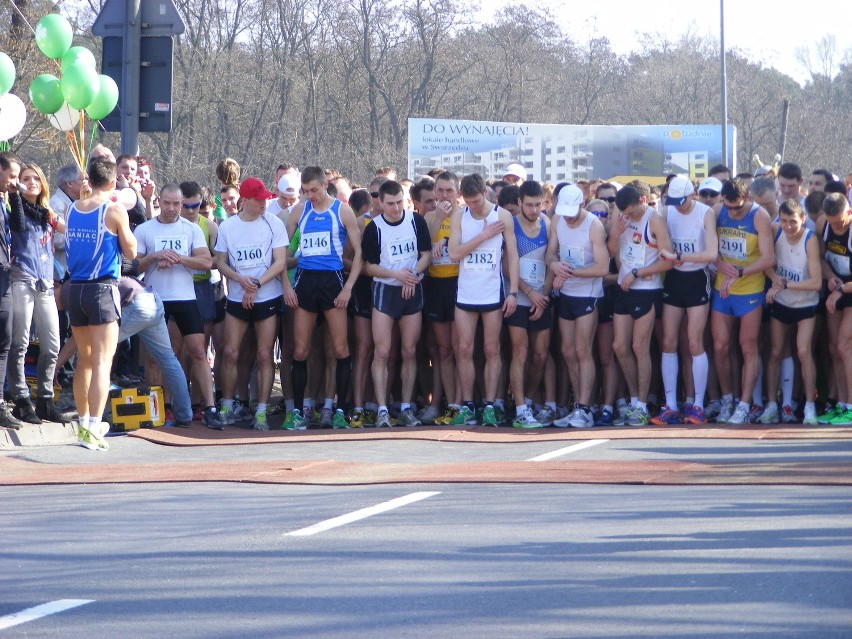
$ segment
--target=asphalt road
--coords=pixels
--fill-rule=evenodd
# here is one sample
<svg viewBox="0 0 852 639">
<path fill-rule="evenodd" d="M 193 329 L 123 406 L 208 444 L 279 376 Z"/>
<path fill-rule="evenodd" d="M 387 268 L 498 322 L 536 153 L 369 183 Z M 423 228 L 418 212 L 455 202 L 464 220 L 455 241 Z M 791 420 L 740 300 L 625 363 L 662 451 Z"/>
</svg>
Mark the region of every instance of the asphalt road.
<svg viewBox="0 0 852 639">
<path fill-rule="evenodd" d="M 458 484 L 345 486 L 251 485 L 222 483 L 0 487 L 0 638 L 221 638 L 466 637 L 493 639 L 528 637 L 852 637 L 852 497 L 848 487 L 792 486 L 675 486 Z M 238 459 L 346 459 L 381 462 L 528 459 L 566 445 L 550 442 L 498 445 L 400 441 L 181 448 L 170 448 L 127 437 L 113 439 L 110 453 L 99 454 L 74 447 L 40 448 L 4 453 L 46 464 Z M 852 441 L 616 440 L 570 453 L 570 459 L 689 459 L 709 461 L 849 461 Z M 67 599 L 91 602 L 11 626 L 24 609 Z M 410 501 L 383 512 L 366 509 L 411 495 Z M 351 512 L 361 519 L 334 520 Z"/>
</svg>

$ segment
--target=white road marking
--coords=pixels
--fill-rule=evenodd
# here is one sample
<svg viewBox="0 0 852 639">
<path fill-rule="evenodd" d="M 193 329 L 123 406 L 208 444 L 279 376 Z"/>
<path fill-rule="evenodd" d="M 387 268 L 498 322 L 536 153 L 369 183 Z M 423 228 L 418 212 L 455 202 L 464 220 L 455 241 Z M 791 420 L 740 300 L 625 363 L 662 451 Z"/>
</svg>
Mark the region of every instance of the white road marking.
<svg viewBox="0 0 852 639">
<path fill-rule="evenodd" d="M 608 442 L 610 440 L 602 439 L 597 439 L 595 440 L 590 440 L 577 444 L 552 451 L 527 460 L 537 462 L 542 461 L 546 461 L 568 454 L 587 448 Z"/>
<path fill-rule="evenodd" d="M 286 533 L 285 536 L 309 536 L 357 521 L 378 514 L 404 506 L 439 494 L 441 492 L 417 492 L 366 508 L 320 522 L 311 526 Z"/>
<path fill-rule="evenodd" d="M 93 602 L 95 600 L 69 599 L 63 599 L 50 602 L 20 611 L 6 616 L 0 617 L 0 630 L 6 629 L 21 624 L 36 620 L 43 617 L 54 614 Z"/>
</svg>

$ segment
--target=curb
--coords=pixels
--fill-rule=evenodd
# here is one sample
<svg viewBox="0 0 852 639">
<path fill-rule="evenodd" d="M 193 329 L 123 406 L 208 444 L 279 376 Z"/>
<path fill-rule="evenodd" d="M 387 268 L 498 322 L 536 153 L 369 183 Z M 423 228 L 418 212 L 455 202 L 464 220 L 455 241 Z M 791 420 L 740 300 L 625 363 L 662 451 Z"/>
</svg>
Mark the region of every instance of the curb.
<svg viewBox="0 0 852 639">
<path fill-rule="evenodd" d="M 29 447 L 53 445 L 77 444 L 77 429 L 70 423 L 62 424 L 50 422 L 45 422 L 41 425 L 25 424 L 20 430 L 0 429 L 0 450 L 6 450 L 21 447 Z"/>
</svg>

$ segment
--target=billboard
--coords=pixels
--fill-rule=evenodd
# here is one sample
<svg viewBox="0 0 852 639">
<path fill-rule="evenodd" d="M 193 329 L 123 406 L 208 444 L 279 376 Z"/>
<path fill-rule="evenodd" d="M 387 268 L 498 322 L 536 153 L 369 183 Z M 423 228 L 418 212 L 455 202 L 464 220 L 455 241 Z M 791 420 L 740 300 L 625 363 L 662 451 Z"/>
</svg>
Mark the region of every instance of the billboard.
<svg viewBox="0 0 852 639">
<path fill-rule="evenodd" d="M 525 167 L 528 178 L 551 183 L 584 179 L 636 176 L 646 178 L 661 177 L 671 173 L 687 175 L 692 179 L 703 179 L 714 164 L 724 163 L 735 172 L 736 128 L 728 125 L 728 159 L 722 159 L 721 127 L 713 125 L 560 125 L 412 118 L 408 122 L 408 176 L 414 180 L 437 166 L 460 174 L 479 173 L 488 178 L 501 178 L 509 164 L 518 163 Z"/>
</svg>

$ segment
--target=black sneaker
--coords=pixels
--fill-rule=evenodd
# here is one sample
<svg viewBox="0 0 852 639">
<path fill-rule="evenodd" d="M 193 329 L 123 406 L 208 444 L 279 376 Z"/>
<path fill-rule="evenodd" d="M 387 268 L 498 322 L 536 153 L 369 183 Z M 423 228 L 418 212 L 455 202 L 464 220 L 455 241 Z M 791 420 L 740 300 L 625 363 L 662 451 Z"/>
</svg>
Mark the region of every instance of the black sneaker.
<svg viewBox="0 0 852 639">
<path fill-rule="evenodd" d="M 17 419 L 8 408 L 7 404 L 4 400 L 0 399 L 0 427 L 18 430 L 23 426 L 23 422 Z"/>
<path fill-rule="evenodd" d="M 225 425 L 221 419 L 215 407 L 211 406 L 204 409 L 202 416 L 202 420 L 207 427 L 212 429 L 224 431 L 225 429 Z"/>
<path fill-rule="evenodd" d="M 76 414 L 69 412 L 60 412 L 57 408 L 52 398 L 36 398 L 35 414 L 44 421 L 59 423 L 68 423 L 76 418 Z"/>
<path fill-rule="evenodd" d="M 38 415 L 29 397 L 22 397 L 14 400 L 15 406 L 12 413 L 21 421 L 33 424 L 43 424 L 42 420 Z"/>
</svg>

